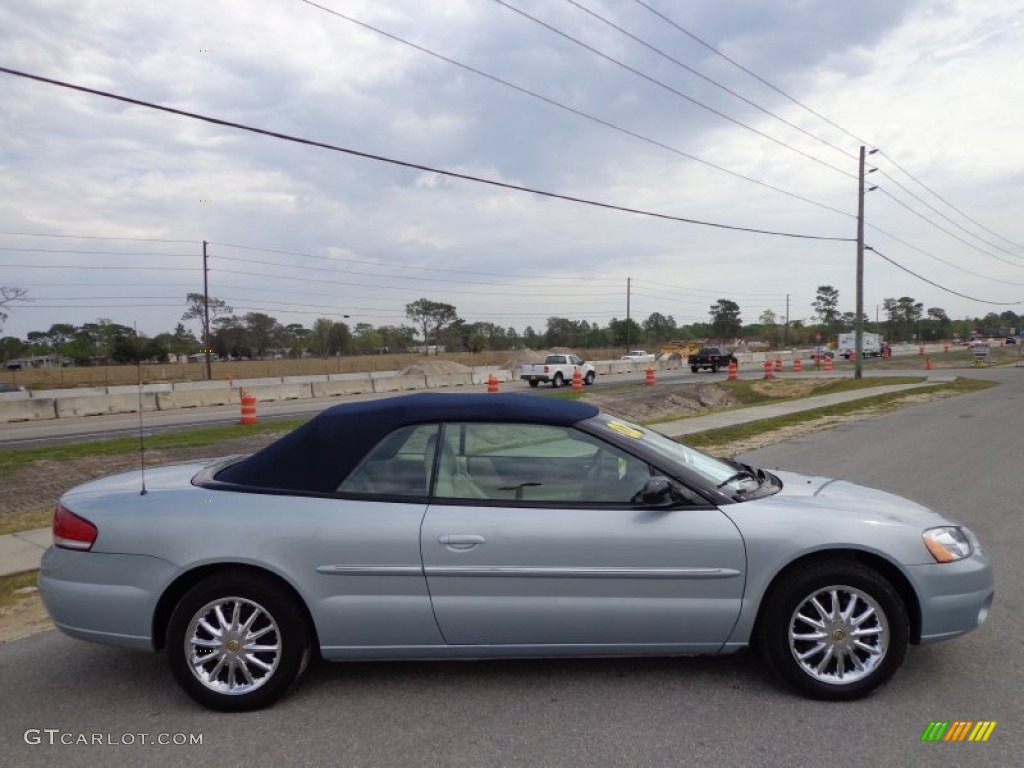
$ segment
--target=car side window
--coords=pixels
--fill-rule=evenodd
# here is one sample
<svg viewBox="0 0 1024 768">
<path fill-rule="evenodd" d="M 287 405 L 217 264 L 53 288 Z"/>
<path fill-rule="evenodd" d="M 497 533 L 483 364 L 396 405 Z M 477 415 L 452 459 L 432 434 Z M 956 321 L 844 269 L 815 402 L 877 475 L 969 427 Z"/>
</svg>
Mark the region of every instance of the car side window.
<svg viewBox="0 0 1024 768">
<path fill-rule="evenodd" d="M 403 427 L 389 434 L 379 441 L 363 460 L 341 483 L 336 492 L 368 495 L 426 497 L 433 469 L 439 424 L 423 424 Z"/>
<path fill-rule="evenodd" d="M 630 504 L 652 475 L 647 463 L 601 440 L 568 427 L 503 423 L 484 424 L 478 423 L 452 424 L 445 424 L 442 437 L 434 496 L 445 498 L 514 502 L 589 504 Z"/>
</svg>

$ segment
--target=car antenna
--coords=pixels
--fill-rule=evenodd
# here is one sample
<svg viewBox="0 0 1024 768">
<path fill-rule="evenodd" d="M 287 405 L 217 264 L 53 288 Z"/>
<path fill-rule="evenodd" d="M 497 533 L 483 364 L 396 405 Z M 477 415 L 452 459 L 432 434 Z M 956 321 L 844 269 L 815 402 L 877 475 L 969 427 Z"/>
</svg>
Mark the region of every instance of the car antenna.
<svg viewBox="0 0 1024 768">
<path fill-rule="evenodd" d="M 137 323 L 133 321 L 133 326 L 135 333 L 137 380 L 138 399 L 139 429 L 140 468 L 141 488 L 140 495 L 145 496 L 147 493 L 145 478 L 145 454 L 143 420 L 143 399 L 141 365 L 141 347 L 137 329 Z"/>
</svg>

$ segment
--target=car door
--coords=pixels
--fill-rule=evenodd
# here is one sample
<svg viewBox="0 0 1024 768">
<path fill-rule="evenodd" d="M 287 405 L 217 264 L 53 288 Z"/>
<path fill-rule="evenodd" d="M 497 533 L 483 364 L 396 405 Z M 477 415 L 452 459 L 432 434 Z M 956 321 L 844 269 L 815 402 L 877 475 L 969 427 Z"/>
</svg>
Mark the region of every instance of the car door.
<svg viewBox="0 0 1024 768">
<path fill-rule="evenodd" d="M 561 647 L 598 653 L 616 648 L 715 652 L 726 640 L 738 616 L 744 586 L 745 554 L 739 531 L 718 509 L 704 502 L 671 508 L 646 508 L 632 500 L 652 473 L 647 463 L 594 436 L 567 427 L 513 424 L 446 424 L 443 431 L 431 499 L 423 522 L 421 542 L 425 572 L 436 619 L 447 644 L 480 646 Z"/>
</svg>

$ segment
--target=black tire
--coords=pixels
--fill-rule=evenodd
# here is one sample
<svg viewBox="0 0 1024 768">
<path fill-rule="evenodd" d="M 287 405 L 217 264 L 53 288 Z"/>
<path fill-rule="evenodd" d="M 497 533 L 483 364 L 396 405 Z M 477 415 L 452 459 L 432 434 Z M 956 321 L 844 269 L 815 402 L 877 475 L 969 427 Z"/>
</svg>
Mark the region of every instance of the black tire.
<svg viewBox="0 0 1024 768">
<path fill-rule="evenodd" d="M 589 386 L 593 384 L 595 380 L 596 375 L 594 371 L 588 372 L 584 378 L 584 384 Z"/>
<path fill-rule="evenodd" d="M 563 377 L 560 372 L 555 374 L 552 380 L 552 384 L 553 388 L 558 388 L 562 387 L 563 383 Z"/>
<path fill-rule="evenodd" d="M 718 365 L 716 364 L 712 364 L 711 368 L 711 372 L 714 374 L 718 372 Z"/>
<path fill-rule="evenodd" d="M 699 366 L 691 366 L 691 372 L 695 374 L 699 372 Z"/>
<path fill-rule="evenodd" d="M 229 572 L 213 575 L 198 583 L 183 596 L 174 609 L 168 625 L 166 647 L 173 676 L 186 693 L 197 702 L 213 710 L 231 712 L 256 710 L 270 705 L 284 694 L 305 668 L 312 653 L 310 634 L 305 614 L 293 595 L 272 578 L 260 574 Z M 228 623 L 223 653 L 209 652 L 210 662 L 200 663 L 194 653 L 194 640 L 201 647 L 213 636 L 199 624 L 200 620 L 217 625 L 221 622 L 213 610 L 219 606 Z M 264 648 L 276 646 L 276 650 L 257 650 L 250 655 L 261 663 L 236 664 L 241 654 L 228 650 L 227 645 L 245 637 L 232 637 L 231 624 L 253 621 L 247 632 L 263 632 L 248 641 Z M 237 670 L 247 671 L 248 675 L 238 674 Z M 268 671 L 264 669 L 264 664 L 273 667 Z"/>
<path fill-rule="evenodd" d="M 763 604 L 756 641 L 765 661 L 782 679 L 805 696 L 816 699 L 846 701 L 863 697 L 891 678 L 905 658 L 910 632 L 905 606 L 889 582 L 874 570 L 855 562 L 812 563 L 788 574 L 772 587 Z M 828 614 L 837 613 L 832 594 L 838 598 L 839 613 L 853 605 L 853 617 L 862 619 L 857 624 L 841 615 L 830 619 L 812 607 L 811 598 L 817 598 Z M 821 638 L 812 638 L 816 631 L 809 622 L 800 620 L 799 615 L 806 615 L 826 625 L 817 632 Z M 854 630 L 862 633 L 858 646 L 854 646 Z M 858 671 L 852 658 L 857 658 L 863 669 Z M 797 658 L 797 653 L 805 656 L 803 662 Z M 796 635 L 791 642 L 790 629 Z M 863 650 L 864 644 L 874 650 Z"/>
<path fill-rule="evenodd" d="M 531 388 L 535 388 L 539 386 L 539 381 L 537 380 L 529 380 L 528 383 Z"/>
</svg>

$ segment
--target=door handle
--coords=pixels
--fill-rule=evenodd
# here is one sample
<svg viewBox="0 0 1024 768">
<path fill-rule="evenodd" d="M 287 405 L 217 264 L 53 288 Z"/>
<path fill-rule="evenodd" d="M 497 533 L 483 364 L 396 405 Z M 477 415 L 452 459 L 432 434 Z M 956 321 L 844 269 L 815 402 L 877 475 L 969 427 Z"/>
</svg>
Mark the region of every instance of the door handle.
<svg viewBox="0 0 1024 768">
<path fill-rule="evenodd" d="M 474 534 L 440 534 L 438 538 L 439 543 L 443 544 L 452 549 L 461 550 L 468 550 L 485 543 L 485 537 Z"/>
</svg>

